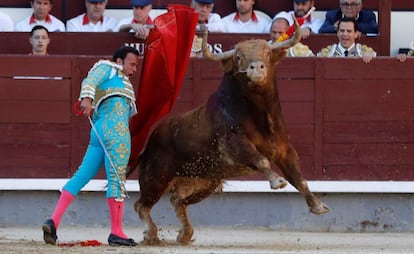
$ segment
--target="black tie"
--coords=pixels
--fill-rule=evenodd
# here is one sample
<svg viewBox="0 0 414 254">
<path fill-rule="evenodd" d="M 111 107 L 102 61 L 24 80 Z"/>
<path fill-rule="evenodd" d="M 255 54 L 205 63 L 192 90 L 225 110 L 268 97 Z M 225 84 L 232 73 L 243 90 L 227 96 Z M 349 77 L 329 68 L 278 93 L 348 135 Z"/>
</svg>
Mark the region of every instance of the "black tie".
<svg viewBox="0 0 414 254">
<path fill-rule="evenodd" d="M 348 49 L 347 51 L 346 49 L 344 52 L 345 57 L 347 57 L 349 53 Z"/>
</svg>

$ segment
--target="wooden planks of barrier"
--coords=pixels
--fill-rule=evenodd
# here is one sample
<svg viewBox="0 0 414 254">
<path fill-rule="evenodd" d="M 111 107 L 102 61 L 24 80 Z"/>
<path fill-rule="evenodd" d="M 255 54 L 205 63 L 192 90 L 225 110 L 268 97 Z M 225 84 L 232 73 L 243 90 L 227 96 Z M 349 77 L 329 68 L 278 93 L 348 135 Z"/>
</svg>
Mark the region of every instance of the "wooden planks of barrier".
<svg viewBox="0 0 414 254">
<path fill-rule="evenodd" d="M 367 65 L 360 59 L 285 58 L 276 68 L 278 85 L 282 107 L 293 144 L 299 153 L 304 174 L 308 179 L 317 180 L 414 180 L 413 166 L 414 138 L 412 131 L 414 127 L 414 81 L 411 72 L 414 66 L 414 59 L 409 59 L 404 63 L 399 63 L 396 59 L 379 57 Z M 54 56 L 44 57 L 22 56 L 0 56 L 0 62 L 9 64 L 0 69 L 0 122 L 0 178 L 62 178 L 70 176 L 76 171 L 88 142 L 90 128 L 86 119 L 74 115 L 71 111 L 72 103 L 77 100 L 81 81 L 95 61 L 105 56 Z M 187 111 L 206 101 L 208 96 L 218 87 L 222 73 L 221 67 L 215 63 L 199 58 L 192 58 L 186 74 L 183 86 L 173 110 L 172 114 Z M 132 80 L 138 90 L 139 75 Z M 264 179 L 259 174 L 248 179 Z M 36 78 L 32 77 L 62 77 L 60 78 Z M 104 178 L 103 173 L 97 178 Z"/>
</svg>

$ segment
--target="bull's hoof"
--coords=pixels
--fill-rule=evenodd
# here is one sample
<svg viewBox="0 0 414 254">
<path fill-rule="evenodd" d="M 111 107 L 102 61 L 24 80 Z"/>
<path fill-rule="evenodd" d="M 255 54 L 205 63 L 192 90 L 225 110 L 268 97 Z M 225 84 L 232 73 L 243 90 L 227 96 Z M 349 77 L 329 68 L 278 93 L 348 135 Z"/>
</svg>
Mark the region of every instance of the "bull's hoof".
<svg viewBox="0 0 414 254">
<path fill-rule="evenodd" d="M 178 235 L 177 238 L 177 242 L 181 244 L 186 245 L 190 244 L 194 241 L 191 239 L 193 234 L 193 230 L 192 229 L 190 230 L 180 230 Z"/>
<path fill-rule="evenodd" d="M 145 245 L 161 245 L 162 243 L 162 241 L 157 237 L 155 238 L 144 238 L 144 239 L 141 243 Z"/>
<path fill-rule="evenodd" d="M 161 244 L 161 240 L 158 238 L 157 231 L 144 231 L 144 240 L 142 242 L 143 244 L 148 245 L 159 245 Z"/>
<path fill-rule="evenodd" d="M 286 187 L 288 183 L 283 177 L 279 177 L 279 178 L 270 181 L 270 185 L 271 189 L 280 189 Z"/>
<path fill-rule="evenodd" d="M 330 210 L 330 208 L 324 203 L 320 201 L 321 202 L 319 202 L 313 206 L 309 208 L 312 213 L 317 215 L 321 215 L 329 212 Z"/>
</svg>

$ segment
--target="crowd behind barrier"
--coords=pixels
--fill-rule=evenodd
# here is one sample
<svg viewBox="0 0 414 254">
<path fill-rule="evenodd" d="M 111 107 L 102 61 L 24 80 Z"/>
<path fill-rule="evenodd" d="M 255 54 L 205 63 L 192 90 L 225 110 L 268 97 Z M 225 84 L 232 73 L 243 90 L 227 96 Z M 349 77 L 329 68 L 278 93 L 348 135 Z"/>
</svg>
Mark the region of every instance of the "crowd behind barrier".
<svg viewBox="0 0 414 254">
<path fill-rule="evenodd" d="M 53 5 L 52 14 L 65 22 L 69 19 L 78 15 L 84 11 L 84 1 L 53 0 Z M 389 6 L 389 10 L 398 11 L 410 11 L 414 10 L 414 2 L 407 0 L 392 1 L 390 0 L 363 0 L 364 7 L 371 10 L 376 10 L 381 12 L 382 10 L 387 11 Z M 292 9 L 292 0 L 281 0 L 277 1 L 259 0 L 256 3 L 255 8 L 264 12 L 272 17 L 280 11 Z M 214 11 L 222 16 L 228 15 L 235 10 L 235 1 L 216 0 Z M 177 4 L 190 5 L 191 0 L 153 0 L 152 3 L 154 9 L 165 9 L 170 4 Z M 19 8 L 30 8 L 30 0 L 4 0 L 0 2 L 0 7 Z M 315 0 L 315 5 L 318 11 L 325 11 L 337 8 L 338 6 L 338 1 L 326 0 Z M 130 0 L 108 0 L 107 9 L 131 9 Z"/>
</svg>

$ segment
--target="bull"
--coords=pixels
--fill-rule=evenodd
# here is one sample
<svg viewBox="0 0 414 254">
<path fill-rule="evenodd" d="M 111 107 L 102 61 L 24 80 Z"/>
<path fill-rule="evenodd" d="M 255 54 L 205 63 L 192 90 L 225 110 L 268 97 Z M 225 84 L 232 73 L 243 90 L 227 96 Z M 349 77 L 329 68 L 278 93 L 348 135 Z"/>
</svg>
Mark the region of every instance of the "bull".
<svg viewBox="0 0 414 254">
<path fill-rule="evenodd" d="M 140 197 L 133 206 L 146 227 L 144 234 L 144 244 L 159 244 L 158 229 L 149 212 L 165 193 L 171 193 L 170 201 L 181 224 L 176 241 L 182 244 L 187 244 L 191 242 L 193 230 L 188 214 L 187 207 L 203 200 L 216 191 L 220 190 L 225 179 L 253 174 L 259 172 L 263 173 L 269 181 L 272 189 L 284 188 L 288 181 L 303 195 L 311 212 L 315 214 L 325 214 L 331 209 L 309 190 L 307 183 L 301 172 L 298 155 L 289 140 L 287 130 L 282 113 L 276 84 L 274 67 L 285 55 L 288 48 L 296 44 L 300 39 L 300 29 L 296 22 L 296 31 L 294 36 L 288 40 L 277 44 L 270 44 L 264 40 L 249 40 L 238 43 L 234 49 L 218 54 L 211 54 L 207 48 L 207 31 L 203 36 L 202 48 L 205 58 L 221 62 L 224 69 L 224 75 L 218 89 L 209 98 L 207 102 L 188 112 L 164 119 L 152 131 L 145 148 L 138 161 L 138 166 L 129 169 L 127 175 L 139 168 Z M 272 170 L 273 164 L 282 170 L 285 179 Z"/>
</svg>

